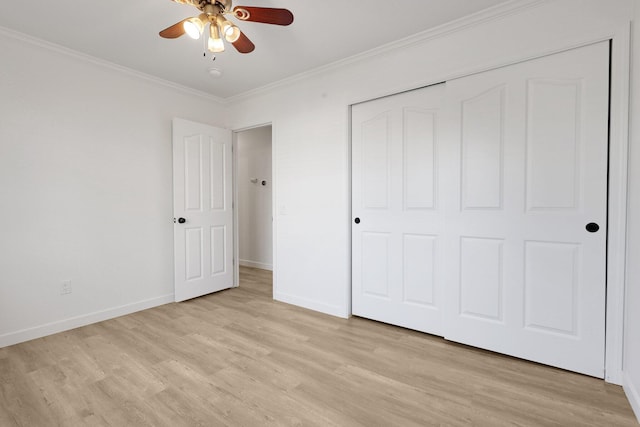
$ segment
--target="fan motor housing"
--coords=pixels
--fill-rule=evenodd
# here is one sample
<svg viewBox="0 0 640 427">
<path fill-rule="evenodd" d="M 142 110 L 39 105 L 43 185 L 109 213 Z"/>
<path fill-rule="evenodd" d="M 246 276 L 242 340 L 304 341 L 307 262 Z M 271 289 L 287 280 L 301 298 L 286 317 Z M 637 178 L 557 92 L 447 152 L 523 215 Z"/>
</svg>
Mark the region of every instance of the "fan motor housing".
<svg viewBox="0 0 640 427">
<path fill-rule="evenodd" d="M 215 0 L 215 3 L 219 3 L 223 8 L 223 9 L 227 11 L 231 10 L 232 4 L 232 0 Z"/>
</svg>

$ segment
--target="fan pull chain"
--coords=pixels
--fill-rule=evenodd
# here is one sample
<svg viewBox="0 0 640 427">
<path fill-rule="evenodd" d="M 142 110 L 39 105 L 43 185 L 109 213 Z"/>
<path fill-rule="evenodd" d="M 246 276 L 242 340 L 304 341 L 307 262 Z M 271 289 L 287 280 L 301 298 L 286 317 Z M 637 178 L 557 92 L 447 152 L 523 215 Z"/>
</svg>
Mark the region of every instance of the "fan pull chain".
<svg viewBox="0 0 640 427">
<path fill-rule="evenodd" d="M 206 58 L 207 54 L 206 50 L 204 53 L 203 51 L 203 57 Z M 215 61 L 216 59 L 215 55 L 212 55 L 212 61 Z"/>
<path fill-rule="evenodd" d="M 208 38 L 206 37 L 202 37 L 203 39 L 203 57 L 206 57 L 207 51 L 207 46 Z"/>
</svg>

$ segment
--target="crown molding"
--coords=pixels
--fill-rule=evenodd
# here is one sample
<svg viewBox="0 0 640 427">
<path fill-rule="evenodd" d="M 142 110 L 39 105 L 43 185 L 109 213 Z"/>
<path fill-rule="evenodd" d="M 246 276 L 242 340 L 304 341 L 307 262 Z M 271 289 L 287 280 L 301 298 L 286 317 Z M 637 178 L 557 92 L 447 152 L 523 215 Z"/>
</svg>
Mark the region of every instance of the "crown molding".
<svg viewBox="0 0 640 427">
<path fill-rule="evenodd" d="M 0 35 L 67 56 L 84 62 L 89 63 L 143 80 L 161 86 L 177 91 L 190 96 L 197 96 L 223 105 L 227 103 L 226 99 L 176 83 L 148 74 L 102 59 L 35 37 L 13 30 L 0 26 Z"/>
<path fill-rule="evenodd" d="M 317 75 L 321 75 L 349 65 L 392 52 L 396 50 L 442 37 L 471 27 L 519 13 L 524 10 L 546 3 L 552 0 L 511 0 L 506 2 L 424 31 L 413 35 L 337 61 L 286 78 L 224 99 L 228 103 L 237 102 L 260 95 L 266 94 L 270 92 Z"/>
</svg>

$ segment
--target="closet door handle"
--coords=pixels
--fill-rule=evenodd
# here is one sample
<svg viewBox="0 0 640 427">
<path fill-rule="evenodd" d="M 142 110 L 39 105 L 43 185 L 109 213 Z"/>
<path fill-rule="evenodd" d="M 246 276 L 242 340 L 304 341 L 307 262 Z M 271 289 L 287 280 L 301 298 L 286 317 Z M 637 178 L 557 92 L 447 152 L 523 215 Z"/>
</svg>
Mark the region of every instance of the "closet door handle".
<svg viewBox="0 0 640 427">
<path fill-rule="evenodd" d="M 600 227 L 599 226 L 597 223 L 591 222 L 586 225 L 586 230 L 591 233 L 594 233 L 598 231 Z"/>
</svg>

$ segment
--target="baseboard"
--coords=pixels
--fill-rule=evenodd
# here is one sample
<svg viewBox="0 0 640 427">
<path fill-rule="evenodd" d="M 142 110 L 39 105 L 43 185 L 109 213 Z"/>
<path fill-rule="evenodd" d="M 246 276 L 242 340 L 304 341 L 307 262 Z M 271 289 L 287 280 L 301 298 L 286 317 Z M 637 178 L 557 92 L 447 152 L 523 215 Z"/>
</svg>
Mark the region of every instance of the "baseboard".
<svg viewBox="0 0 640 427">
<path fill-rule="evenodd" d="M 298 306 L 304 308 L 330 315 L 343 318 L 348 318 L 349 316 L 345 308 L 337 306 L 322 303 L 309 299 L 292 295 L 285 293 L 274 291 L 274 300 Z"/>
<path fill-rule="evenodd" d="M 633 410 L 640 424 L 640 390 L 633 383 L 627 374 L 623 372 L 623 388 Z"/>
<path fill-rule="evenodd" d="M 159 297 L 91 313 L 54 322 L 5 334 L 0 336 L 0 348 L 12 345 L 53 334 L 88 325 L 94 323 L 118 317 L 151 308 L 169 303 L 174 302 L 174 295 L 170 294 Z"/>
<path fill-rule="evenodd" d="M 239 262 L 239 265 L 242 266 L 255 268 L 273 271 L 273 267 L 272 264 L 268 264 L 254 261 L 246 260 L 242 260 L 242 258 Z"/>
</svg>

